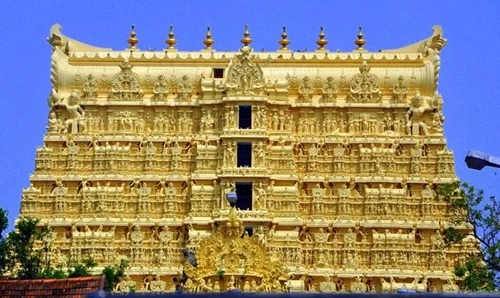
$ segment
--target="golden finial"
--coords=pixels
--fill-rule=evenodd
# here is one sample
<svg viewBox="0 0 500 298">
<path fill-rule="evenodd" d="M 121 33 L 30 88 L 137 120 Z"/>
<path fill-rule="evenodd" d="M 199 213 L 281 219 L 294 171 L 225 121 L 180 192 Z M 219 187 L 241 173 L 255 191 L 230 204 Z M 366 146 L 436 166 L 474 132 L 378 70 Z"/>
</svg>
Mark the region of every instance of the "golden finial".
<svg viewBox="0 0 500 298">
<path fill-rule="evenodd" d="M 358 46 L 356 50 L 364 50 L 363 46 L 366 44 L 366 40 L 363 39 L 362 26 L 359 26 L 359 31 L 357 35 L 357 39 L 358 38 L 354 43 Z"/>
<path fill-rule="evenodd" d="M 243 34 L 245 36 L 241 39 L 241 43 L 245 44 L 243 45 L 246 46 L 247 46 L 252 43 L 252 39 L 248 36 L 250 36 L 250 34 L 248 30 L 248 25 L 245 25 L 245 30 Z"/>
<path fill-rule="evenodd" d="M 281 46 L 281 49 L 279 50 L 288 50 L 287 47 L 290 43 L 290 42 L 287 38 L 286 28 L 287 27 L 283 26 L 283 32 L 281 36 L 283 38 L 278 42 Z"/>
<path fill-rule="evenodd" d="M 173 25 L 170 25 L 170 30 L 168 36 L 169 38 L 165 41 L 167 45 L 168 45 L 167 50 L 170 49 L 175 49 L 174 45 L 177 43 L 177 40 L 174 38 Z"/>
<path fill-rule="evenodd" d="M 132 24 L 131 29 L 130 36 L 128 40 L 126 41 L 131 45 L 127 48 L 131 50 L 135 50 L 137 49 L 136 44 L 140 43 L 139 42 L 139 41 L 136 37 L 135 26 L 136 25 Z"/>
<path fill-rule="evenodd" d="M 325 48 L 324 48 L 328 43 L 329 42 L 325 39 L 324 28 L 322 25 L 320 28 L 319 41 L 318 39 L 316 43 L 319 47 L 318 50 L 325 50 Z"/>
<path fill-rule="evenodd" d="M 211 29 L 209 25 L 207 28 L 206 38 L 203 42 L 204 45 L 206 46 L 205 49 L 208 50 L 212 49 L 212 45 L 216 43 L 215 42 L 212 38 Z"/>
</svg>

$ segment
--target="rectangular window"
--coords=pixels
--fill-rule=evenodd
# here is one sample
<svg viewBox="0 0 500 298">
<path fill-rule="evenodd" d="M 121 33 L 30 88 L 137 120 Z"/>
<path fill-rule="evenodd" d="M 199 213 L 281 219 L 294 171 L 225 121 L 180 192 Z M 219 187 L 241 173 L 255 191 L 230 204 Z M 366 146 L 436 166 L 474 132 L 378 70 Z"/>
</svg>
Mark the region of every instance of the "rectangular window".
<svg viewBox="0 0 500 298">
<path fill-rule="evenodd" d="M 247 105 L 243 105 L 239 106 L 239 128 L 242 129 L 250 129 L 252 124 L 252 107 Z"/>
<path fill-rule="evenodd" d="M 236 182 L 235 189 L 236 187 L 237 200 L 235 206 L 235 207 L 240 209 L 243 210 L 252 210 L 252 182 Z"/>
<path fill-rule="evenodd" d="M 252 165 L 252 143 L 246 143 L 238 142 L 237 145 L 237 166 L 240 167 L 251 167 Z"/>
<path fill-rule="evenodd" d="M 213 78 L 223 78 L 224 76 L 224 69 L 222 68 L 214 68 L 213 71 Z"/>
</svg>

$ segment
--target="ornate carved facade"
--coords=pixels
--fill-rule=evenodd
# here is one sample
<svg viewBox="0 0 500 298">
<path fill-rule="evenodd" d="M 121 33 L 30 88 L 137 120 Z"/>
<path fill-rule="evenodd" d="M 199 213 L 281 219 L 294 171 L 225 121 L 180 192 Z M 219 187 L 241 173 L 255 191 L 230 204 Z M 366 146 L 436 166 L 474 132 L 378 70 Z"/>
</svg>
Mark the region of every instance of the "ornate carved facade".
<svg viewBox="0 0 500 298">
<path fill-rule="evenodd" d="M 471 235 L 458 245 L 444 246 L 442 232 L 452 221 L 446 203 L 436 198 L 436 187 L 456 179 L 452 152 L 447 148 L 443 130 L 442 99 L 437 90 L 440 51 L 445 44 L 440 27 L 435 27 L 431 37 L 402 49 L 366 52 L 361 31 L 353 53 L 328 52 L 322 30 L 316 53 L 292 53 L 284 31 L 278 52 L 253 52 L 250 46 L 251 40 L 246 29 L 239 53 L 215 52 L 209 31 L 202 52 L 181 52 L 173 48 L 176 43 L 172 29 L 164 52 L 138 51 L 135 33 L 131 34 L 129 50 L 119 51 L 89 46 L 64 36 L 55 24 L 49 41 L 53 47 L 51 70 L 52 93 L 49 98 L 49 118 L 43 145 L 37 150 L 35 173 L 30 177 L 31 185 L 23 191 L 21 216 L 39 216 L 53 231 L 49 253 L 54 265 L 91 256 L 102 267 L 126 258 L 132 263 L 127 276 L 118 284 L 116 290 L 170 291 L 175 289 L 175 280 L 184 269 L 189 278 L 183 287 L 188 291 L 222 291 L 238 288 L 244 291 L 287 291 L 350 292 L 391 291 L 403 287 L 427 291 L 455 291 L 453 268 L 471 253 L 477 253 L 477 243 Z M 199 267 L 187 264 L 183 255 L 188 250 L 195 251 Z M 235 209 L 231 209 L 225 198 L 230 191 L 239 194 Z M 259 263 L 256 258 L 268 260 L 268 264 Z"/>
</svg>

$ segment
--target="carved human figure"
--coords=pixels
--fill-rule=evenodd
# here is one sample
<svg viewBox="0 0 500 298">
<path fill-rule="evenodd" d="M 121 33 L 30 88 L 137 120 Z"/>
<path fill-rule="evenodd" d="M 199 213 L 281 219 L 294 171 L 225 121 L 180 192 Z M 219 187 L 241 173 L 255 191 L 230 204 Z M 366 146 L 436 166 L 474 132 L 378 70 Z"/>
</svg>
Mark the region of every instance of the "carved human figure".
<svg viewBox="0 0 500 298">
<path fill-rule="evenodd" d="M 304 225 L 300 228 L 299 233 L 299 237 L 300 241 L 308 242 L 312 242 L 312 237 L 311 233 L 309 229 L 306 225 Z"/>
<path fill-rule="evenodd" d="M 428 135 L 428 125 L 424 121 L 424 113 L 428 111 L 432 110 L 432 108 L 424 106 L 424 99 L 420 92 L 416 91 L 414 96 L 411 101 L 411 105 L 407 112 L 406 117 L 407 122 L 406 125 L 406 131 L 408 135 L 419 135 L 421 130 L 423 135 Z"/>
<path fill-rule="evenodd" d="M 257 128 L 261 128 L 262 127 L 265 120 L 266 114 L 265 108 L 260 106 L 256 106 L 258 107 L 255 107 L 255 111 L 253 119 L 253 127 Z"/>
<path fill-rule="evenodd" d="M 235 282 L 235 278 L 232 274 L 227 282 L 227 291 L 231 291 L 236 289 L 235 283 L 236 281 Z"/>
<path fill-rule="evenodd" d="M 84 82 L 83 89 L 83 98 L 90 99 L 95 99 L 96 95 L 97 95 L 98 83 L 94 76 L 95 75 L 90 74 L 87 76 L 87 80 Z"/>
<path fill-rule="evenodd" d="M 398 77 L 398 81 L 393 87 L 393 97 L 396 102 L 402 102 L 406 100 L 408 91 L 408 87 L 406 83 L 403 75 L 399 75 Z"/>
<path fill-rule="evenodd" d="M 266 190 L 264 187 L 263 183 L 261 181 L 255 186 L 254 187 L 255 193 L 254 200 L 255 208 L 257 209 L 264 208 L 262 207 L 266 205 Z"/>
<path fill-rule="evenodd" d="M 59 133 L 60 132 L 64 129 L 64 125 L 62 120 L 57 117 L 57 113 L 55 111 L 51 111 L 49 114 L 49 118 L 47 127 L 47 131 L 48 133 L 55 132 Z"/>
<path fill-rule="evenodd" d="M 135 289 L 136 283 L 131 279 L 129 275 L 127 275 L 116 285 L 115 290 L 117 292 L 122 292 L 127 293 Z"/>
<path fill-rule="evenodd" d="M 433 247 L 438 248 L 442 248 L 445 244 L 444 239 L 439 229 L 436 229 L 435 233 L 431 237 L 431 243 Z"/>
<path fill-rule="evenodd" d="M 353 247 L 356 241 L 356 235 L 350 227 L 347 232 L 344 235 L 344 246 L 347 247 Z"/>
<path fill-rule="evenodd" d="M 256 148 L 255 146 L 254 154 L 255 166 L 265 167 L 265 147 L 262 141 L 259 141 L 257 144 Z"/>
<path fill-rule="evenodd" d="M 338 88 L 336 84 L 334 82 L 334 78 L 331 76 L 329 76 L 328 75 L 326 84 L 324 84 L 322 90 L 325 101 L 330 102 L 336 99 L 336 96 L 338 92 Z"/>
<path fill-rule="evenodd" d="M 182 80 L 181 83 L 178 84 L 178 91 L 180 100 L 185 101 L 189 100 L 191 98 L 192 90 L 193 92 L 193 87 L 190 81 L 189 82 L 189 78 L 187 75 L 183 75 L 185 76 L 182 76 Z"/>
<path fill-rule="evenodd" d="M 307 76 L 306 75 L 303 79 L 303 83 L 299 86 L 299 94 L 301 95 L 301 99 L 306 102 L 308 102 L 311 100 L 313 93 L 313 87 L 311 83 L 310 78 Z"/>
<path fill-rule="evenodd" d="M 154 292 L 162 292 L 165 290 L 166 286 L 166 284 L 164 280 L 163 282 L 158 274 L 157 274 L 150 283 L 149 286 L 151 291 Z"/>
<path fill-rule="evenodd" d="M 80 106 L 79 101 L 80 95 L 78 91 L 74 90 L 68 97 L 67 103 L 61 104 L 66 108 L 67 114 L 67 118 L 65 122 L 65 128 L 67 132 L 72 133 L 77 133 L 83 119 L 85 115 L 84 109 Z"/>
<path fill-rule="evenodd" d="M 236 117 L 235 112 L 233 108 L 228 108 L 226 114 L 226 127 L 234 127 L 236 124 Z"/>
<path fill-rule="evenodd" d="M 433 101 L 434 111 L 432 121 L 432 129 L 433 129 L 435 133 L 442 133 L 443 131 L 443 124 L 445 120 L 445 118 L 442 112 L 443 103 L 442 96 L 436 91 L 434 95 Z"/>
<path fill-rule="evenodd" d="M 224 158 L 225 163 L 224 161 L 225 166 L 230 167 L 234 167 L 235 163 L 235 142 L 231 142 L 227 144 L 226 145 L 225 147 Z"/>
</svg>

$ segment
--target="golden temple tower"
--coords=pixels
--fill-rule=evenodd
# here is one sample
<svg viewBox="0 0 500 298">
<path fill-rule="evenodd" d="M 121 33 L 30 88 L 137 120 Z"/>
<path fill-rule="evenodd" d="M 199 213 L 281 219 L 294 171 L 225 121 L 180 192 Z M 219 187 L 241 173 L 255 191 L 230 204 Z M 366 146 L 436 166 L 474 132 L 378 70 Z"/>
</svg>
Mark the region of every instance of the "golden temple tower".
<svg viewBox="0 0 500 298">
<path fill-rule="evenodd" d="M 43 146 L 37 150 L 35 171 L 29 188 L 23 191 L 21 216 L 36 216 L 53 230 L 50 254 L 54 265 L 91 256 L 101 267 L 129 259 L 128 275 L 116 286 L 116 291 L 174 291 L 180 272 L 188 274 L 183 288 L 190 292 L 231 290 L 275 292 L 285 291 L 348 292 L 390 291 L 403 288 L 425 291 L 457 291 L 452 268 L 478 249 L 474 237 L 468 237 L 460 244 L 446 247 L 442 233 L 452 222 L 446 202 L 436 199 L 437 186 L 456 180 L 452 152 L 447 148 L 443 130 L 442 99 L 437 90 L 441 51 L 446 42 L 438 25 L 430 37 L 401 49 L 370 52 L 364 48 L 366 42 L 360 29 L 354 52 L 328 52 L 325 31 L 321 28 L 316 52 L 291 52 L 285 28 L 277 52 L 254 52 L 248 26 L 244 32 L 239 52 L 216 52 L 209 27 L 201 52 L 178 51 L 172 25 L 163 51 L 142 51 L 137 47 L 140 35 L 133 28 L 125 50 L 92 47 L 63 35 L 59 25 L 52 26 L 49 41 L 53 48 L 50 79 L 53 90 L 49 98 L 49 118 Z M 183 254 L 192 250 L 197 257 L 197 267 L 185 261 Z M 226 197 L 235 192 L 238 198 L 233 209 Z"/>
</svg>

